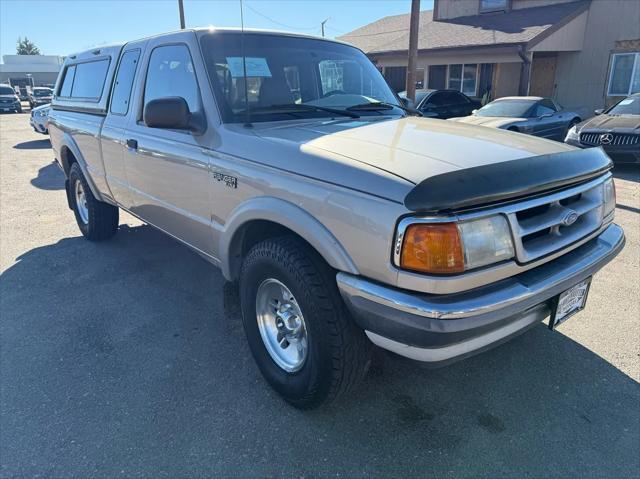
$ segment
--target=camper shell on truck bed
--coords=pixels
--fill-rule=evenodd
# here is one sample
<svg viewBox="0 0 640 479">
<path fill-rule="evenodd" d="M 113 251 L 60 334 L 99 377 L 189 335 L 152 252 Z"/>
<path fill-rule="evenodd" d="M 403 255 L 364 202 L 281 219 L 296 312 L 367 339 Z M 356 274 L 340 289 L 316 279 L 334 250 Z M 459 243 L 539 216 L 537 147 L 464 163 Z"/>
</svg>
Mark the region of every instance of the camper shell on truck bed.
<svg viewBox="0 0 640 479">
<path fill-rule="evenodd" d="M 115 235 L 121 208 L 182 242 L 220 268 L 226 279 L 239 282 L 243 323 L 251 352 L 268 383 L 297 408 L 317 407 L 355 387 L 368 370 L 373 345 L 435 366 L 462 359 L 501 343 L 548 318 L 552 329 L 584 307 L 592 276 L 623 248 L 625 234 L 614 221 L 615 197 L 610 160 L 601 149 L 580 150 L 564 144 L 511 132 L 416 116 L 399 101 L 376 68 L 359 49 L 337 41 L 277 32 L 225 29 L 200 29 L 180 31 L 68 56 L 58 80 L 49 119 L 50 142 L 66 177 L 67 199 L 84 236 L 97 242 Z"/>
</svg>

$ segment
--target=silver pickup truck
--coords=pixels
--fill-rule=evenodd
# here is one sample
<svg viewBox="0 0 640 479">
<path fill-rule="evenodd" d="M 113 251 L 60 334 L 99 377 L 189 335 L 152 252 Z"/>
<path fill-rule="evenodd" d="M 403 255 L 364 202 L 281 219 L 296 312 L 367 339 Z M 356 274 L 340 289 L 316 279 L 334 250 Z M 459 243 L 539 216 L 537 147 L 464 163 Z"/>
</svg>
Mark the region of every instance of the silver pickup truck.
<svg viewBox="0 0 640 479">
<path fill-rule="evenodd" d="M 93 241 L 105 240 L 117 233 L 120 208 L 182 242 L 219 267 L 227 280 L 239 282 L 244 327 L 252 355 L 269 384 L 296 408 L 311 408 L 327 402 L 358 385 L 369 367 L 373 345 L 415 360 L 440 365 L 472 355 L 503 342 L 548 318 L 551 329 L 584 307 L 591 277 L 623 248 L 625 234 L 613 221 L 615 196 L 610 160 L 601 149 L 581 149 L 515 133 L 416 116 L 399 101 L 376 68 L 360 50 L 340 42 L 285 33 L 198 28 L 68 55 L 56 85 L 48 124 L 55 155 L 66 176 L 67 199 L 83 235 Z"/>
</svg>

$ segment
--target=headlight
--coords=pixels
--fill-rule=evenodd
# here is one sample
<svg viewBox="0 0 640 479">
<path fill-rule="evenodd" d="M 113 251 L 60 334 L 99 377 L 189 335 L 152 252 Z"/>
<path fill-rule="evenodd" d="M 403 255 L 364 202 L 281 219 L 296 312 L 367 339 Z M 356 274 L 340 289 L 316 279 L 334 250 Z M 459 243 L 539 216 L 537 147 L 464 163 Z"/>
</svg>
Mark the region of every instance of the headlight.
<svg viewBox="0 0 640 479">
<path fill-rule="evenodd" d="M 576 125 L 575 125 L 569 129 L 565 138 L 565 142 L 568 141 L 579 141 L 579 133 Z"/>
<path fill-rule="evenodd" d="M 603 219 L 614 212 L 616 204 L 616 196 L 615 185 L 612 177 L 603 184 L 604 192 L 603 191 L 604 202 Z"/>
<path fill-rule="evenodd" d="M 49 110 L 47 109 L 42 109 L 44 110 L 40 110 L 37 112 L 38 116 L 43 117 L 47 117 L 49 113 Z"/>
<path fill-rule="evenodd" d="M 434 223 L 411 223 L 397 240 L 402 244 L 397 245 L 397 265 L 404 269 L 425 273 L 441 274 L 446 273 L 457 273 L 509 259 L 514 256 L 513 244 L 508 223 L 503 216 L 498 215 L 490 217 L 462 222 Z"/>
</svg>

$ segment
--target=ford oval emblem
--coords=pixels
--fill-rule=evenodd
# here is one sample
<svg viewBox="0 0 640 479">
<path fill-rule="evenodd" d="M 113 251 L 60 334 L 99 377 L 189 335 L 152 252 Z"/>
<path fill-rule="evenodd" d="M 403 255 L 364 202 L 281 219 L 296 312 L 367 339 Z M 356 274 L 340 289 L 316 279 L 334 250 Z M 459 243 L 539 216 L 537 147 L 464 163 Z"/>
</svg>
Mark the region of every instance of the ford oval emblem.
<svg viewBox="0 0 640 479">
<path fill-rule="evenodd" d="M 575 223 L 577 220 L 579 216 L 575 211 L 569 211 L 564 217 L 561 222 L 561 224 L 565 226 L 569 226 Z"/>
</svg>

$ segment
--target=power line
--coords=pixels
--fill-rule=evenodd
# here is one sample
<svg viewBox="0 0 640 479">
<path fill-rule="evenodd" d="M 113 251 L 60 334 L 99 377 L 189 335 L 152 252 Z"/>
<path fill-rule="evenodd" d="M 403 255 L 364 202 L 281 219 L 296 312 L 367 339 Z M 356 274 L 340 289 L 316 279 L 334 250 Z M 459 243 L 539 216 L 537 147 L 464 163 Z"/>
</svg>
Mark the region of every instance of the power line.
<svg viewBox="0 0 640 479">
<path fill-rule="evenodd" d="M 289 25 L 279 22 L 260 12 L 247 3 L 244 3 L 246 7 L 256 14 L 268 20 L 273 23 L 282 27 L 294 30 L 305 30 L 309 31 L 313 30 L 317 31 L 318 27 L 317 26 L 309 27 L 298 27 Z"/>
</svg>

